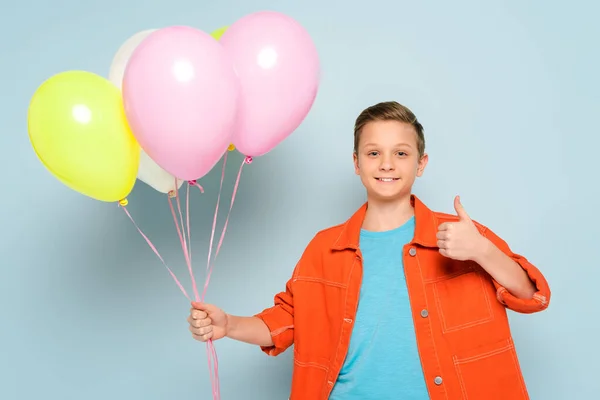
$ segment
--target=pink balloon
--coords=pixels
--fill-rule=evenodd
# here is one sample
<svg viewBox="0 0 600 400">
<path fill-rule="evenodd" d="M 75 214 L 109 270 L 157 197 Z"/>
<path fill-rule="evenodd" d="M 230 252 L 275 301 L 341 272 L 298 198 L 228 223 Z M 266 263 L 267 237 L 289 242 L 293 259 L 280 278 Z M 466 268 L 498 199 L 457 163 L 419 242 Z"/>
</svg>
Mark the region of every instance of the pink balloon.
<svg viewBox="0 0 600 400">
<path fill-rule="evenodd" d="M 258 12 L 246 16 L 232 24 L 220 38 L 220 42 L 232 57 L 241 85 L 241 97 L 237 128 L 233 136 L 233 143 L 240 152 L 247 156 L 260 156 L 270 151 L 292 133 L 304 119 L 313 105 L 319 85 L 320 66 L 317 50 L 307 31 L 296 20 L 277 12 Z"/>
<path fill-rule="evenodd" d="M 159 166 L 179 179 L 196 180 L 207 174 L 223 155 L 231 141 L 234 130 L 239 100 L 240 86 L 230 57 L 221 44 L 208 34 L 190 27 L 176 26 L 158 30 L 149 35 L 135 50 L 127 65 L 123 82 L 123 95 L 125 112 L 133 133 L 144 150 Z"/>
</svg>

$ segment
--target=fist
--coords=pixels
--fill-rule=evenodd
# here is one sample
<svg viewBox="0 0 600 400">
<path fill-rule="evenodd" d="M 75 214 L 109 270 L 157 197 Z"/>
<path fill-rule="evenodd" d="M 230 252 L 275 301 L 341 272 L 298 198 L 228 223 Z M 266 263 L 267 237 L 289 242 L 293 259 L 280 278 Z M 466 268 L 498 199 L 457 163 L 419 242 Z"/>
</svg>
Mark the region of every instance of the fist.
<svg viewBox="0 0 600 400">
<path fill-rule="evenodd" d="M 437 243 L 440 254 L 449 258 L 462 261 L 474 259 L 482 247 L 484 238 L 461 204 L 459 196 L 456 196 L 454 200 L 454 207 L 459 219 L 455 222 L 445 222 L 438 227 L 437 238 Z"/>
<path fill-rule="evenodd" d="M 192 334 L 193 338 L 199 341 L 205 342 L 209 340 L 217 340 L 226 336 L 227 330 L 227 315 L 220 309 L 212 305 L 196 302 L 192 302 L 192 307 L 190 311 L 190 314 L 187 320 L 189 324 L 189 329 Z"/>
</svg>

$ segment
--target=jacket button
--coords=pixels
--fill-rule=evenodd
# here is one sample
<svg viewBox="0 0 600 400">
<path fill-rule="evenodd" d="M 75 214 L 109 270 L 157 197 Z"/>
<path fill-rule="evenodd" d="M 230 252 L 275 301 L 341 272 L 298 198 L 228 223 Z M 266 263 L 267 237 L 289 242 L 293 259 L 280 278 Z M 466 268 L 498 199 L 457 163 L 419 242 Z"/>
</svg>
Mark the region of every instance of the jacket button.
<svg viewBox="0 0 600 400">
<path fill-rule="evenodd" d="M 420 314 L 422 316 L 420 317 L 427 318 L 428 316 L 428 311 L 427 309 L 423 309 Z"/>
<path fill-rule="evenodd" d="M 416 248 L 412 247 L 411 247 L 409 251 L 409 255 L 411 256 L 415 256 L 416 254 Z"/>
<path fill-rule="evenodd" d="M 438 376 L 434 378 L 434 383 L 439 386 L 440 385 L 442 384 L 442 378 L 439 376 Z"/>
<path fill-rule="evenodd" d="M 347 323 L 351 324 L 353 321 L 353 320 L 349 318 L 345 318 L 344 321 Z"/>
<path fill-rule="evenodd" d="M 326 383 L 330 386 L 333 386 L 334 382 L 333 381 L 329 381 Z"/>
</svg>

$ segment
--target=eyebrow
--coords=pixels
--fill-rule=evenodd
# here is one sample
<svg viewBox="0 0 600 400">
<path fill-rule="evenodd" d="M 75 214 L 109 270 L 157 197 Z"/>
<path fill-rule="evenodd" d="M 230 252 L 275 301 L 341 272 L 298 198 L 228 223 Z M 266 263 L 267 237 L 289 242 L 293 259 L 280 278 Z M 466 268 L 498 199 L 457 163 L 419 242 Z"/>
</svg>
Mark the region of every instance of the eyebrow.
<svg viewBox="0 0 600 400">
<path fill-rule="evenodd" d="M 393 146 L 394 147 L 413 147 L 408 143 L 398 143 Z M 378 144 L 374 143 L 367 143 L 363 146 L 365 147 L 374 146 L 378 146 Z"/>
</svg>

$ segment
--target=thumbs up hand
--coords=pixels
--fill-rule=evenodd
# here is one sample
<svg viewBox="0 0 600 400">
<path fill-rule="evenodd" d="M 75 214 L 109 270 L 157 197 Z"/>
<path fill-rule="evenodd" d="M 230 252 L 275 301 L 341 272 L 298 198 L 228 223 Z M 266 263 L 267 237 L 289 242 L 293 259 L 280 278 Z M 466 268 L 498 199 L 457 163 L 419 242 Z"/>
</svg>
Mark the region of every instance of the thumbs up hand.
<svg viewBox="0 0 600 400">
<path fill-rule="evenodd" d="M 449 258 L 462 261 L 467 260 L 474 260 L 484 246 L 485 239 L 481 234 L 461 204 L 459 196 L 456 196 L 454 200 L 454 207 L 459 221 L 442 223 L 438 228 L 437 237 L 437 243 L 440 254 Z"/>
</svg>

